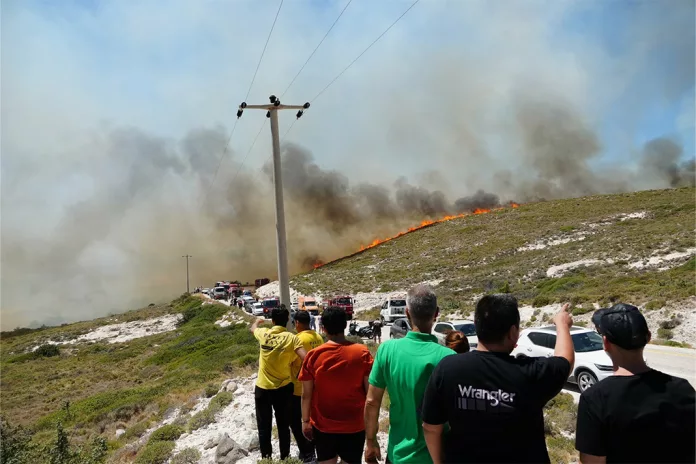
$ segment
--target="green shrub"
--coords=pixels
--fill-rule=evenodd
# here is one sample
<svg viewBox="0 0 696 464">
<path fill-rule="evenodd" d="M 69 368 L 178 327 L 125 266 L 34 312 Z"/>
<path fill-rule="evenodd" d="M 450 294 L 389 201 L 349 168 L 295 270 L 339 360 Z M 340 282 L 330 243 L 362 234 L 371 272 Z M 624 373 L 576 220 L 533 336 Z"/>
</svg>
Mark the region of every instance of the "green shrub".
<svg viewBox="0 0 696 464">
<path fill-rule="evenodd" d="M 688 343 L 671 340 L 663 340 L 655 339 L 650 341 L 653 344 L 667 346 L 683 348 L 694 348 Z"/>
<path fill-rule="evenodd" d="M 296 458 L 292 457 L 289 457 L 284 460 L 278 460 L 267 458 L 262 459 L 257 461 L 257 464 L 302 464 L 302 461 Z"/>
<path fill-rule="evenodd" d="M 178 453 L 170 460 L 170 464 L 197 464 L 201 456 L 201 454 L 197 449 L 193 448 L 185 448 Z"/>
<path fill-rule="evenodd" d="M 200 312 L 201 306 L 195 306 L 197 307 L 192 307 L 185 309 L 182 313 L 182 318 L 178 321 L 177 325 L 180 327 L 184 325 L 195 318 Z"/>
<path fill-rule="evenodd" d="M 572 323 L 576 326 L 585 327 L 587 327 L 587 321 L 574 321 L 574 323 Z"/>
<path fill-rule="evenodd" d="M 540 296 L 535 297 L 532 303 L 533 308 L 534 307 L 538 307 L 545 306 L 551 304 L 551 299 L 548 297 L 542 295 L 538 295 Z"/>
<path fill-rule="evenodd" d="M 59 356 L 60 352 L 58 345 L 46 344 L 42 345 L 36 350 L 34 352 L 35 357 L 39 358 L 40 357 L 50 357 Z"/>
<path fill-rule="evenodd" d="M 682 318 L 680 317 L 672 316 L 672 318 L 670 319 L 661 321 L 660 326 L 660 328 L 665 329 L 673 329 L 680 325 L 682 322 Z"/>
<path fill-rule="evenodd" d="M 172 441 L 157 441 L 155 442 L 149 442 L 138 454 L 135 460 L 135 464 L 165 464 L 175 447 L 175 443 Z"/>
<path fill-rule="evenodd" d="M 536 309 L 535 311 L 534 309 L 533 316 L 539 316 L 541 312 L 541 310 L 540 309 Z"/>
<path fill-rule="evenodd" d="M 205 388 L 204 393 L 205 398 L 210 398 L 216 395 L 219 389 L 218 387 L 212 384 L 208 384 Z"/>
<path fill-rule="evenodd" d="M 673 337 L 673 331 L 670 329 L 668 329 L 660 327 L 657 332 L 658 336 L 658 338 L 666 340 L 671 340 Z"/>
<path fill-rule="evenodd" d="M 139 422 L 128 428 L 121 438 L 127 440 L 134 438 L 139 438 L 148 430 L 150 421 L 151 420 L 147 419 Z"/>
<path fill-rule="evenodd" d="M 231 392 L 223 391 L 214 396 L 210 403 L 208 407 L 213 408 L 215 412 L 217 412 L 223 409 L 228 405 L 233 402 L 234 398 L 234 394 Z"/>
<path fill-rule="evenodd" d="M 26 429 L 20 426 L 14 426 L 9 423 L 4 416 L 0 416 L 0 459 L 3 463 L 12 464 L 22 464 L 30 461 L 31 447 L 31 433 Z"/>
<path fill-rule="evenodd" d="M 577 316 L 585 314 L 594 311 L 594 307 L 590 304 L 586 304 L 586 305 L 579 306 L 575 306 L 572 310 L 571 312 L 573 316 Z"/>
<path fill-rule="evenodd" d="M 236 365 L 241 367 L 246 366 L 255 365 L 258 361 L 258 355 L 256 354 L 247 354 L 240 357 L 235 361 Z"/>
<path fill-rule="evenodd" d="M 558 430 L 566 432 L 575 432 L 577 417 L 577 408 L 571 395 L 567 393 L 560 393 L 548 402 L 544 407 L 546 429 L 550 431 L 552 435 L 556 435 Z"/>
<path fill-rule="evenodd" d="M 148 443 L 152 443 L 156 441 L 174 441 L 180 437 L 184 431 L 181 427 L 173 424 L 168 424 L 170 425 L 165 425 L 154 431 L 150 436 Z"/>
<path fill-rule="evenodd" d="M 215 422 L 215 412 L 208 408 L 207 408 L 193 415 L 189 420 L 187 424 L 187 431 L 190 433 L 198 429 L 206 426 L 214 422 Z"/>
<path fill-rule="evenodd" d="M 666 304 L 666 301 L 663 299 L 658 299 L 656 300 L 652 300 L 648 302 L 645 306 L 645 310 L 647 311 L 659 309 L 663 308 Z"/>
<path fill-rule="evenodd" d="M 529 321 L 530 321 L 530 323 L 536 322 L 537 319 L 536 316 L 532 315 Z"/>
</svg>

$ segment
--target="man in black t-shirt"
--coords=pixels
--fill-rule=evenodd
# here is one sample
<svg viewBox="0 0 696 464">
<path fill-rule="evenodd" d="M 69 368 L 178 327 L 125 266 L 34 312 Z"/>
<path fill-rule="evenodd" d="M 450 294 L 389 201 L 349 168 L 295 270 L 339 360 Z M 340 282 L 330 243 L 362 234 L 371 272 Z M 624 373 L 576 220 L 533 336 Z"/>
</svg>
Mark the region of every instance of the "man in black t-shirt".
<svg viewBox="0 0 696 464">
<path fill-rule="evenodd" d="M 614 368 L 614 375 L 596 384 L 581 395 L 578 412 L 576 442 L 582 464 L 611 462 L 634 463 L 694 463 L 696 459 L 696 417 L 694 388 L 685 380 L 648 368 L 643 355 L 644 348 L 651 338 L 645 318 L 635 306 L 624 304 L 617 304 L 609 308 L 600 309 L 593 315 L 592 320 L 599 334 L 603 336 L 604 349 L 612 360 Z"/>
<path fill-rule="evenodd" d="M 477 351 L 444 358 L 433 371 L 424 396 L 422 416 L 426 442 L 434 464 L 462 462 L 549 463 L 544 434 L 543 406 L 560 391 L 570 374 L 574 359 L 574 349 L 570 334 L 572 319 L 567 310 L 569 306 L 565 304 L 554 320 L 557 335 L 554 356 L 546 358 L 531 358 L 517 359 L 510 356 L 518 340 L 520 319 L 517 300 L 509 294 L 485 295 L 477 304 L 475 312 L 475 325 L 478 338 Z M 444 423 L 449 423 L 451 430 L 442 441 Z"/>
</svg>

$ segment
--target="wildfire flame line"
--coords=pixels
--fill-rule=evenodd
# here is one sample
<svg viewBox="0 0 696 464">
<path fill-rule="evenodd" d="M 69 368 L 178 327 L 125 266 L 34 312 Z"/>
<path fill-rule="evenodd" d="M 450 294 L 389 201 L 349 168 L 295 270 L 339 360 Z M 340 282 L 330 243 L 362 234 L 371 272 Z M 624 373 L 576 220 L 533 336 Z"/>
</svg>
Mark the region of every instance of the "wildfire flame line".
<svg viewBox="0 0 696 464">
<path fill-rule="evenodd" d="M 403 236 L 407 234 L 431 225 L 465 217 L 472 215 L 486 214 L 493 211 L 497 211 L 505 209 L 505 207 L 497 207 L 499 208 L 485 209 L 476 208 L 472 213 L 463 213 L 455 215 L 448 215 L 436 220 L 424 220 L 417 226 L 411 227 L 393 236 L 382 239 L 375 239 L 370 244 L 361 246 L 359 250 L 348 256 L 352 256 L 356 254 L 372 248 L 381 244 Z M 326 263 L 319 261 L 313 265 L 314 269 L 324 266 Z M 518 208 L 520 205 L 516 203 L 512 202 L 508 205 L 512 208 Z"/>
</svg>

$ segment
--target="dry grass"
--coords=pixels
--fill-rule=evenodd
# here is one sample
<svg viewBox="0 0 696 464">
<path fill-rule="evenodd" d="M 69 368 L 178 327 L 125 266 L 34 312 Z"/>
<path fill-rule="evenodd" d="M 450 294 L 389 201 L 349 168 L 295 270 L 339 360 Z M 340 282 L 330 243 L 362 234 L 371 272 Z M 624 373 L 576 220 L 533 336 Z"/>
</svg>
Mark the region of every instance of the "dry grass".
<svg viewBox="0 0 696 464">
<path fill-rule="evenodd" d="M 651 307 L 658 307 L 663 300 L 679 300 L 696 294 L 693 276 L 696 260 L 677 262 L 675 268 L 662 272 L 652 269 L 632 269 L 628 264 L 641 258 L 696 246 L 693 231 L 696 209 L 693 199 L 696 191 L 693 187 L 671 190 L 650 191 L 543 202 L 455 220 L 425 228 L 308 273 L 294 277 L 291 284 L 297 291 L 333 293 L 339 291 L 361 292 L 407 288 L 411 285 L 426 280 L 443 279 L 438 288 L 441 309 L 446 313 L 471 307 L 471 295 L 509 290 L 523 302 L 539 306 L 560 301 L 572 301 L 576 304 L 622 300 L 640 304 L 652 301 Z M 612 263 L 576 269 L 558 278 L 546 277 L 548 267 L 577 261 L 582 259 L 616 260 Z M 585 239 L 529 251 L 518 251 L 519 247 L 545 240 L 574 237 L 583 235 Z M 619 221 L 617 215 L 645 211 L 647 218 Z"/>
</svg>

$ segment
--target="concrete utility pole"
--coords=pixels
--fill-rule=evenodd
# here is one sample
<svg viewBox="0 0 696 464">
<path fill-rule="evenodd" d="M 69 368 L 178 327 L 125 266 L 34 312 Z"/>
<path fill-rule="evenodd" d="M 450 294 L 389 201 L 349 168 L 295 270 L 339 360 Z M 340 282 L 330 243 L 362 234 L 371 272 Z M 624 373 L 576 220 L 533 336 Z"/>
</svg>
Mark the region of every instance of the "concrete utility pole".
<svg viewBox="0 0 696 464">
<path fill-rule="evenodd" d="M 186 258 L 186 277 L 187 289 L 187 293 L 190 293 L 189 276 L 189 258 L 192 258 L 192 256 L 187 254 L 182 256 L 184 258 Z"/>
<path fill-rule="evenodd" d="M 270 95 L 270 104 L 262 105 L 247 105 L 245 101 L 240 104 L 237 117 L 241 117 L 244 109 L 259 109 L 268 111 L 266 116 L 271 119 L 271 129 L 273 153 L 273 175 L 275 194 L 276 220 L 278 267 L 278 272 L 280 287 L 280 303 L 285 304 L 289 311 L 291 303 L 290 299 L 286 236 L 283 194 L 278 121 L 278 110 L 298 110 L 297 115 L 298 120 L 310 105 L 307 101 L 304 105 L 283 105 L 275 95 Z"/>
</svg>

